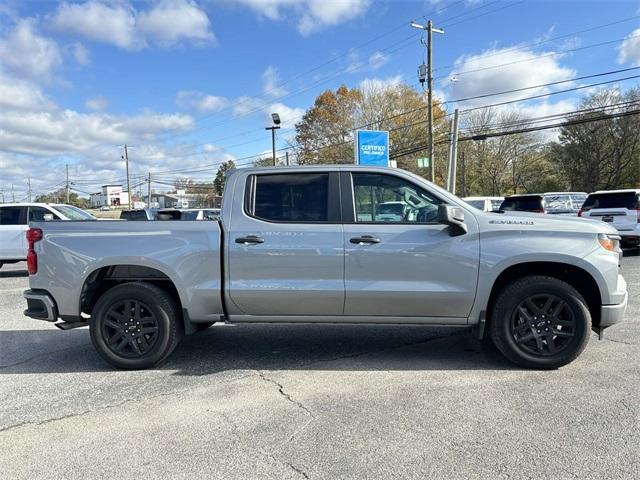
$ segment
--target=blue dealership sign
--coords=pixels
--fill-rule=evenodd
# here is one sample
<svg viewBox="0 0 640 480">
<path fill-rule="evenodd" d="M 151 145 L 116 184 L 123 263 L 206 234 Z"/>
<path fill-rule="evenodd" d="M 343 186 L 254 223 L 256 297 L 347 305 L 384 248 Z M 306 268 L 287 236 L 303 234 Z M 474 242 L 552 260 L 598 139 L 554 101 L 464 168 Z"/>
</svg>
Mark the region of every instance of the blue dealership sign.
<svg viewBox="0 0 640 480">
<path fill-rule="evenodd" d="M 389 166 L 389 135 L 388 131 L 357 130 L 356 135 L 356 144 L 355 146 L 356 164 L 371 166 Z"/>
</svg>

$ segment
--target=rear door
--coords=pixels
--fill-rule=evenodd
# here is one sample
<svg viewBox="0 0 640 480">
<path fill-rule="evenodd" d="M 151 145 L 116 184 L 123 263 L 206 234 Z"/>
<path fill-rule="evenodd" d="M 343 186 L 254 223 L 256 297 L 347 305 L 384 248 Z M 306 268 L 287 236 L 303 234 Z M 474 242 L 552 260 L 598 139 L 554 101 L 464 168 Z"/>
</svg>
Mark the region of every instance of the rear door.
<svg viewBox="0 0 640 480">
<path fill-rule="evenodd" d="M 18 260 L 25 259 L 27 247 L 25 234 L 28 228 L 27 221 L 27 207 L 19 206 L 0 206 L 0 260 Z"/>
<path fill-rule="evenodd" d="M 470 313 L 475 297 L 479 265 L 479 240 L 477 223 L 470 213 L 464 214 L 469 231 L 464 235 L 450 237 L 447 226 L 436 222 L 438 206 L 443 200 L 405 178 L 385 173 L 345 172 L 342 185 L 343 199 L 349 198 L 351 206 L 343 211 L 345 253 L 345 316 L 433 317 L 433 323 L 439 323 L 443 317 L 466 318 Z M 381 203 L 393 201 L 405 203 L 418 212 L 414 217 L 382 222 L 375 219 Z"/>
<path fill-rule="evenodd" d="M 634 230 L 638 224 L 638 210 L 640 206 L 637 192 L 612 192 L 608 193 L 593 194 L 589 195 L 582 208 L 583 213 L 583 217 L 594 219 L 601 220 L 612 225 L 621 232 Z"/>
<path fill-rule="evenodd" d="M 344 303 L 344 259 L 343 230 L 340 221 L 340 198 L 337 172 L 308 172 L 304 173 L 267 173 L 248 176 L 243 206 L 236 200 L 230 225 L 227 242 L 228 262 L 229 295 L 233 305 L 228 306 L 231 314 L 235 309 L 237 315 L 322 316 L 342 315 Z"/>
</svg>

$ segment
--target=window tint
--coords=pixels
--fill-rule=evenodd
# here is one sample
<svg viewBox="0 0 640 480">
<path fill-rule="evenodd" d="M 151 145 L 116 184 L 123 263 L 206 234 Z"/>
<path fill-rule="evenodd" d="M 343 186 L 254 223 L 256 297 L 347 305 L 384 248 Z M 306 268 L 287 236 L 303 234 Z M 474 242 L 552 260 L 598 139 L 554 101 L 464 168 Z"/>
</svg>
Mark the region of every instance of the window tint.
<svg viewBox="0 0 640 480">
<path fill-rule="evenodd" d="M 537 212 L 542 211 L 542 201 L 541 197 L 533 196 L 529 196 L 525 197 L 510 197 L 505 199 L 502 203 L 500 210 L 507 211 L 530 211 Z"/>
<path fill-rule="evenodd" d="M 181 214 L 180 219 L 183 220 L 192 221 L 197 220 L 198 215 L 199 211 L 195 210 L 196 211 L 183 211 Z"/>
<path fill-rule="evenodd" d="M 640 203 L 638 200 L 638 195 L 633 192 L 623 192 L 619 193 L 593 194 L 588 196 L 582 208 L 585 210 L 607 208 L 620 208 L 635 209 L 640 207 Z"/>
<path fill-rule="evenodd" d="M 257 175 L 255 181 L 255 189 L 253 201 L 253 205 L 249 207 L 250 213 L 262 219 L 273 221 L 306 222 L 319 222 L 328 221 L 328 195 L 329 173 L 318 173 L 316 174 L 291 174 Z"/>
<path fill-rule="evenodd" d="M 29 207 L 29 211 L 28 218 L 29 221 L 44 221 L 44 215 L 49 214 L 53 215 L 53 219 L 59 219 L 59 216 L 58 216 L 46 209 L 41 207 Z"/>
<path fill-rule="evenodd" d="M 406 222 L 427 223 L 435 221 L 437 216 L 438 206 L 442 201 L 406 180 L 390 175 L 362 173 L 352 173 L 353 180 L 356 222 Z"/>
<path fill-rule="evenodd" d="M 120 217 L 121 219 L 130 220 L 148 220 L 148 218 L 147 213 L 143 210 L 139 210 L 137 211 L 122 211 Z"/>
<path fill-rule="evenodd" d="M 25 218 L 21 218 L 21 212 L 27 207 L 0 207 L 0 225 L 16 225 L 25 224 L 24 219 Z"/>
</svg>

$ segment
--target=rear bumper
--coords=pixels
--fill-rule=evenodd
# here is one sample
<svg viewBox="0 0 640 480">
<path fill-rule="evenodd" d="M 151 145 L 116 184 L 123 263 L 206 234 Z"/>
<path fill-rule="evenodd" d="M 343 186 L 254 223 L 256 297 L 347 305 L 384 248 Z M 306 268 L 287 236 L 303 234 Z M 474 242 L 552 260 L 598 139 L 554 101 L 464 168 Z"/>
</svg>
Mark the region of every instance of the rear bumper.
<svg viewBox="0 0 640 480">
<path fill-rule="evenodd" d="M 24 312 L 24 315 L 34 319 L 43 320 L 51 322 L 56 322 L 58 319 L 58 310 L 55 302 L 48 292 L 40 290 L 27 290 L 23 293 L 23 297 L 27 300 L 27 308 Z"/>
</svg>

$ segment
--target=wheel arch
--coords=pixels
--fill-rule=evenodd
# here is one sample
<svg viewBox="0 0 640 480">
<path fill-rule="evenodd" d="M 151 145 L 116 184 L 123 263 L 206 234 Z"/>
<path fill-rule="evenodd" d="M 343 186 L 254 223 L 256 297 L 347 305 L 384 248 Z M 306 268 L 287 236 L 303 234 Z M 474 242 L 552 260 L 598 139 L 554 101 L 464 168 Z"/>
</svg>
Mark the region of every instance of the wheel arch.
<svg viewBox="0 0 640 480">
<path fill-rule="evenodd" d="M 499 274 L 493 284 L 486 307 L 486 317 L 488 322 L 491 317 L 492 310 L 498 295 L 505 286 L 516 279 L 533 275 L 541 275 L 553 277 L 563 281 L 574 287 L 586 301 L 592 320 L 592 326 L 598 327 L 600 322 L 602 299 L 600 289 L 596 280 L 588 271 L 578 266 L 562 262 L 532 261 L 510 265 Z"/>
<path fill-rule="evenodd" d="M 175 282 L 169 274 L 158 268 L 144 265 L 128 264 L 113 264 L 97 267 L 86 276 L 81 289 L 79 299 L 79 311 L 91 315 L 94 306 L 100 296 L 114 286 L 128 282 L 143 282 L 152 284 L 160 288 L 171 296 L 178 307 L 178 311 L 182 313 L 182 317 L 179 321 L 183 328 L 185 333 L 191 333 L 191 323 L 181 295 Z"/>
</svg>

